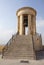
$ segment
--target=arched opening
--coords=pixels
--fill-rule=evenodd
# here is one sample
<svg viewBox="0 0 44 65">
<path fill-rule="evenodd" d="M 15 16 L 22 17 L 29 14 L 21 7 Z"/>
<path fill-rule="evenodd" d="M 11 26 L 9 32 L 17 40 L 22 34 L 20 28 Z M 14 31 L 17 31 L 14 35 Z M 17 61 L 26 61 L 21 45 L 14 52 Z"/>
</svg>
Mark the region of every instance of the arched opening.
<svg viewBox="0 0 44 65">
<path fill-rule="evenodd" d="M 23 19 L 24 31 L 24 35 L 28 35 L 28 15 L 26 13 L 24 16 L 23 14 Z"/>
<path fill-rule="evenodd" d="M 28 27 L 25 27 L 25 35 L 28 35 Z"/>
</svg>

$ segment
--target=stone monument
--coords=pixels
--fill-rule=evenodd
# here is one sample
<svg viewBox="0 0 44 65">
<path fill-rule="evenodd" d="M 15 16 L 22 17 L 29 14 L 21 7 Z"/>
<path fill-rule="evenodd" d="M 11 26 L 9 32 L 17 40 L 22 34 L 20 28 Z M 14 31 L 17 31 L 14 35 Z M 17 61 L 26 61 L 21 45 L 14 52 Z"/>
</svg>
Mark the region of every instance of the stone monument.
<svg viewBox="0 0 44 65">
<path fill-rule="evenodd" d="M 2 56 L 3 58 L 7 58 L 14 59 L 12 58 L 17 59 L 36 59 L 36 51 L 42 50 L 42 41 L 41 34 L 39 35 L 36 31 L 36 14 L 37 14 L 36 10 L 30 7 L 22 7 L 24 8 L 20 8 L 16 13 L 18 20 L 18 30 L 15 36 L 14 34 L 12 37 L 4 47 L 2 52 Z M 27 35 L 26 32 L 26 27 L 27 29 Z"/>
</svg>

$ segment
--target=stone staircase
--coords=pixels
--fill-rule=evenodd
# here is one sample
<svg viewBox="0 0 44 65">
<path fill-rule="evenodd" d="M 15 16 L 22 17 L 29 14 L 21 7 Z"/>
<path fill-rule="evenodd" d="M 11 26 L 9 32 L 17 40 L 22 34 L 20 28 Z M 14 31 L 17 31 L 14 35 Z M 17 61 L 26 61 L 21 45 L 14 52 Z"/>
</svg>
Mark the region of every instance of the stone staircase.
<svg viewBox="0 0 44 65">
<path fill-rule="evenodd" d="M 10 45 L 9 45 L 7 50 L 3 53 L 3 58 L 5 58 L 8 59 L 6 58 L 11 59 L 35 59 L 36 57 L 35 58 L 35 53 L 33 48 L 33 44 L 32 37 L 31 35 L 17 35 L 15 39 L 13 36 L 13 38 Z"/>
</svg>

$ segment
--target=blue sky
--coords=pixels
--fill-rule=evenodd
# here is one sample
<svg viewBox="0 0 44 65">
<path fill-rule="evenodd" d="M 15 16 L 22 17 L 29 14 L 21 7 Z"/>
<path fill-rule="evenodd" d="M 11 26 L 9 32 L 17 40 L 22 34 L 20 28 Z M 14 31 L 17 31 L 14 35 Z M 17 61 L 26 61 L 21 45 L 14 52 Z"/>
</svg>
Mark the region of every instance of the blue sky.
<svg viewBox="0 0 44 65">
<path fill-rule="evenodd" d="M 37 32 L 42 34 L 43 42 L 44 44 L 44 0 L 0 0 L 0 44 L 4 44 L 8 42 L 7 41 L 11 38 L 11 36 L 17 32 L 17 19 L 16 12 L 19 8 L 29 6 L 27 7 L 31 7 L 35 9 L 36 9 L 37 12 L 36 21 Z"/>
</svg>

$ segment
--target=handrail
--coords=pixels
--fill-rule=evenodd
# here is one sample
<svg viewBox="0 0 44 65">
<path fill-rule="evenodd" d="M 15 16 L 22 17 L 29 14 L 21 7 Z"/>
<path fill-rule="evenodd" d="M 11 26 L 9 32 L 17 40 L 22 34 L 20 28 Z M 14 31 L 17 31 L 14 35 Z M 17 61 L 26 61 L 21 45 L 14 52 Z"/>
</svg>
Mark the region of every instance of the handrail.
<svg viewBox="0 0 44 65">
<path fill-rule="evenodd" d="M 8 42 L 4 47 L 2 50 L 2 57 L 3 59 L 4 54 L 8 49 L 11 44 L 11 43 L 13 40 L 14 39 L 17 37 L 18 33 L 18 31 L 15 36 L 15 34 L 13 35 L 12 36 L 10 40 Z"/>
</svg>

